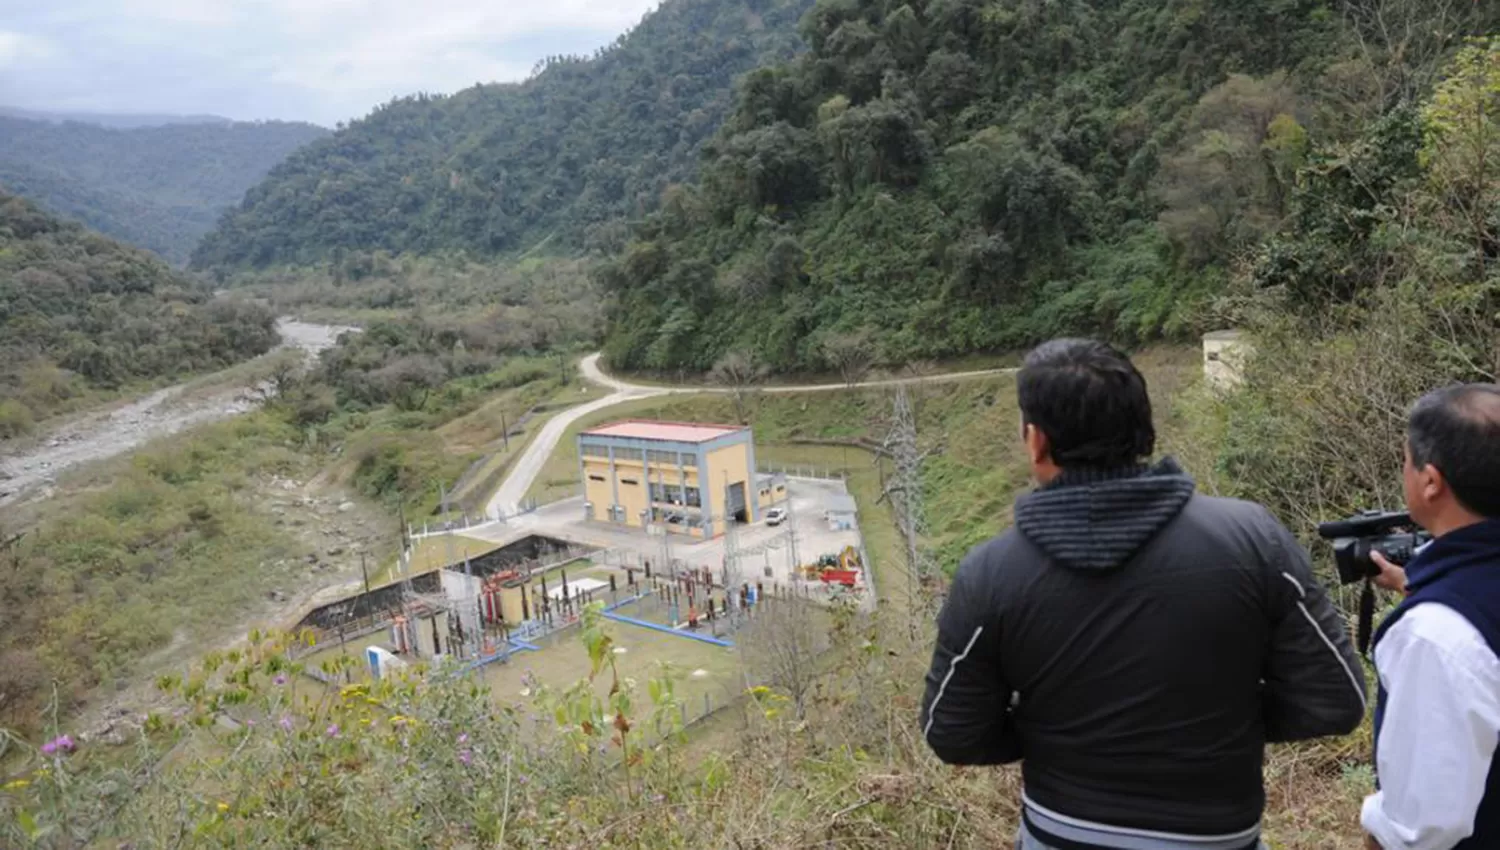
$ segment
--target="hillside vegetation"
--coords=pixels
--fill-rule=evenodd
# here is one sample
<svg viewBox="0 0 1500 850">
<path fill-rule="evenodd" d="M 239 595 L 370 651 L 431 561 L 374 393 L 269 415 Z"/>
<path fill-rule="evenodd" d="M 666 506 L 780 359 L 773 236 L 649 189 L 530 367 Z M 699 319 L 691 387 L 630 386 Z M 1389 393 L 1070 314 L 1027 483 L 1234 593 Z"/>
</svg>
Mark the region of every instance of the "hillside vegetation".
<svg viewBox="0 0 1500 850">
<path fill-rule="evenodd" d="M 343 259 L 347 253 L 373 251 L 429 253 L 461 250 L 485 256 L 544 244 L 549 252 L 618 244 L 623 233 L 618 220 L 654 209 L 664 185 L 693 175 L 700 146 L 715 131 L 729 110 L 732 79 L 760 64 L 789 57 L 798 48 L 794 26 L 810 0 L 672 0 L 592 57 L 552 57 L 524 83 L 481 85 L 447 97 L 422 95 L 396 100 L 289 159 L 270 174 L 193 254 L 194 266 L 255 266 Z"/>
<path fill-rule="evenodd" d="M 780 371 L 831 366 L 852 352 L 891 363 L 1018 347 L 1061 332 L 1097 334 L 1128 342 L 1202 329 L 1219 320 L 1209 308 L 1256 246 L 1296 221 L 1299 191 L 1334 167 L 1332 151 L 1373 131 L 1394 111 L 1425 97 L 1440 64 L 1469 35 L 1494 31 L 1500 21 L 1496 4 L 1402 0 L 1265 0 L 1209 3 L 1198 0 L 1060 0 L 821 0 L 799 27 L 810 50 L 789 63 L 758 69 L 741 84 L 733 113 L 708 147 L 701 181 L 669 190 L 661 210 L 600 277 L 615 302 L 605 350 L 619 368 L 707 370 L 726 352 L 743 349 Z M 1328 253 L 1342 250 L 1335 233 L 1302 233 Z"/>
<path fill-rule="evenodd" d="M 234 204 L 291 152 L 328 133 L 323 128 L 297 122 L 238 123 L 210 121 L 153 126 L 110 128 L 89 123 L 36 120 L 0 115 L 0 187 L 30 198 L 51 211 L 126 242 L 155 252 L 175 264 L 184 264 L 197 241 L 212 228 L 224 210 Z"/>
<path fill-rule="evenodd" d="M 278 341 L 272 313 L 259 306 L 213 300 L 208 291 L 169 268 L 158 258 L 47 214 L 29 202 L 0 190 L 0 439 L 27 432 L 35 420 L 79 404 L 100 393 L 223 367 L 267 351 Z"/>
</svg>

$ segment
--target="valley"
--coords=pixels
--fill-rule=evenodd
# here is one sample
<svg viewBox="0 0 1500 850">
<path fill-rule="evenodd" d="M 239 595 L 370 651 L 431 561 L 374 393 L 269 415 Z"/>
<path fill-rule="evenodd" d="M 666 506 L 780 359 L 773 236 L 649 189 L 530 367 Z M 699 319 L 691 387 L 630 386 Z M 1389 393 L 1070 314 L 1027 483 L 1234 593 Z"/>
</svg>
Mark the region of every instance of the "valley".
<svg viewBox="0 0 1500 850">
<path fill-rule="evenodd" d="M 1431 388 L 1500 375 L 1500 5 L 1466 0 L 667 0 L 590 52 L 555 56 L 554 44 L 597 43 L 590 7 L 559 33 L 525 0 L 499 16 L 434 0 L 417 26 L 400 6 L 345 21 L 328 8 L 255 8 L 267 32 L 248 32 L 239 0 L 196 14 L 153 6 L 160 72 L 205 79 L 141 93 L 136 112 L 77 97 L 47 114 L 0 108 L 0 847 L 35 848 L 632 848 L 985 848 L 1014 845 L 1021 812 L 1021 770 L 940 764 L 917 722 L 940 611 L 965 553 L 1008 528 L 1034 471 L 1021 431 L 1016 366 L 1045 339 L 1092 336 L 1128 352 L 1148 383 L 1157 455 L 1177 458 L 1202 492 L 1260 502 L 1312 553 L 1315 577 L 1352 626 L 1362 604 L 1358 585 L 1339 585 L 1318 523 L 1402 501 L 1406 408 Z M 1264 840 L 1277 850 L 1359 847 L 1361 800 L 1374 790 L 1372 719 L 1348 735 L 1266 747 Z M 264 40 L 254 62 L 201 63 L 220 29 Z M 35 44 L 0 31 L 0 57 L 49 86 Z M 417 86 L 417 57 L 437 52 L 452 88 Z M 213 118 L 281 109 L 332 116 L 324 123 Z"/>
</svg>

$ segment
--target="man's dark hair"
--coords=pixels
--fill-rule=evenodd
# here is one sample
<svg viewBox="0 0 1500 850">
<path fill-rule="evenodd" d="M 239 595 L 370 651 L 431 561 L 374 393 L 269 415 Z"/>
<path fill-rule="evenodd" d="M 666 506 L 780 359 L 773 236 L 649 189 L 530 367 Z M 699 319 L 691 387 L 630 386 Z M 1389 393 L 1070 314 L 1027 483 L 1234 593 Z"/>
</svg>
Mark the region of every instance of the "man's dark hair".
<svg viewBox="0 0 1500 850">
<path fill-rule="evenodd" d="M 1042 344 L 1028 354 L 1018 376 L 1018 397 L 1024 423 L 1037 427 L 1047 437 L 1053 462 L 1060 466 L 1120 467 L 1139 463 L 1154 452 L 1155 438 L 1151 405 L 1144 378 L 1125 355 L 1107 344 L 1087 339 L 1059 339 Z"/>
<path fill-rule="evenodd" d="M 1414 466 L 1419 469 L 1430 464 L 1440 471 L 1459 502 L 1469 510 L 1487 518 L 1500 518 L 1500 386 L 1493 384 L 1466 384 L 1440 389 L 1425 396 L 1414 405 L 1408 420 L 1408 446 Z"/>
</svg>

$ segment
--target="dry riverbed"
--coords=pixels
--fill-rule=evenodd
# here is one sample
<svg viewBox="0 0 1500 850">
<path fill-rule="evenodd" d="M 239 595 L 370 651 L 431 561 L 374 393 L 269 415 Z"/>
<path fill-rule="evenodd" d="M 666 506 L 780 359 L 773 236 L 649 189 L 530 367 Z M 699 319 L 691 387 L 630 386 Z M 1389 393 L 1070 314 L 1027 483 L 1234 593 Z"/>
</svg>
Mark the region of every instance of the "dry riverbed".
<svg viewBox="0 0 1500 850">
<path fill-rule="evenodd" d="M 0 442 L 0 507 L 25 498 L 47 498 L 58 475 L 80 465 L 113 457 L 133 450 L 154 439 L 177 433 L 194 426 L 247 412 L 257 404 L 244 387 L 227 386 L 203 392 L 188 392 L 199 381 L 170 387 L 116 407 L 90 412 L 68 421 L 41 438 L 6 445 Z M 353 329 L 284 319 L 278 322 L 283 348 L 299 348 L 312 357 L 333 345 L 341 333 Z"/>
</svg>

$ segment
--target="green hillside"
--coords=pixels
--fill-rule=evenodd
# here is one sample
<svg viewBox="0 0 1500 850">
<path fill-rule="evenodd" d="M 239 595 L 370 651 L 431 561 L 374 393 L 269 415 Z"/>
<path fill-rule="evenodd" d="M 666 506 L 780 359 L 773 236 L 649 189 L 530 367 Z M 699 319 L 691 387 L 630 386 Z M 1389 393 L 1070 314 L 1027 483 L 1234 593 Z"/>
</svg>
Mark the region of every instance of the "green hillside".
<svg viewBox="0 0 1500 850">
<path fill-rule="evenodd" d="M 420 95 L 395 101 L 292 157 L 272 172 L 194 253 L 195 266 L 262 266 L 339 258 L 347 251 L 433 252 L 459 250 L 488 255 L 545 244 L 552 250 L 616 244 L 624 229 L 616 221 L 654 208 L 664 186 L 694 173 L 699 148 L 728 114 L 733 78 L 763 63 L 790 57 L 797 47 L 795 24 L 810 0 L 671 0 L 593 57 L 553 57 L 531 79 L 519 84 L 481 85 L 448 97 Z"/>
<path fill-rule="evenodd" d="M 629 369 L 707 369 L 729 350 L 746 350 L 777 370 L 831 368 L 851 355 L 894 364 L 1018 346 L 1061 332 L 1095 333 L 1128 342 L 1205 328 L 1221 318 L 1209 308 L 1239 263 L 1287 222 L 1302 174 L 1324 147 L 1354 140 L 1380 115 L 1424 95 L 1441 61 L 1471 35 L 1500 27 L 1496 4 L 1381 2 L 1373 12 L 1330 0 L 1057 0 L 821 0 L 799 28 L 810 50 L 791 62 L 758 70 L 742 85 L 733 113 L 707 148 L 702 181 L 670 191 L 660 211 L 600 277 L 616 304 L 605 348 L 612 364 Z"/>
<path fill-rule="evenodd" d="M 26 200 L 0 191 L 0 438 L 25 433 L 37 419 L 78 404 L 98 392 L 224 366 L 269 350 L 277 341 L 273 316 L 261 307 L 212 301 L 207 291 L 179 274 L 155 257 L 46 214 Z"/>
<path fill-rule="evenodd" d="M 301 123 L 206 123 L 114 129 L 84 123 L 31 120 L 0 115 L 0 187 L 33 199 L 52 212 L 83 223 L 103 233 L 153 251 L 177 265 L 185 263 L 194 245 L 214 224 L 224 210 L 234 204 L 274 166 L 294 150 L 328 133 L 323 128 Z"/>
</svg>

